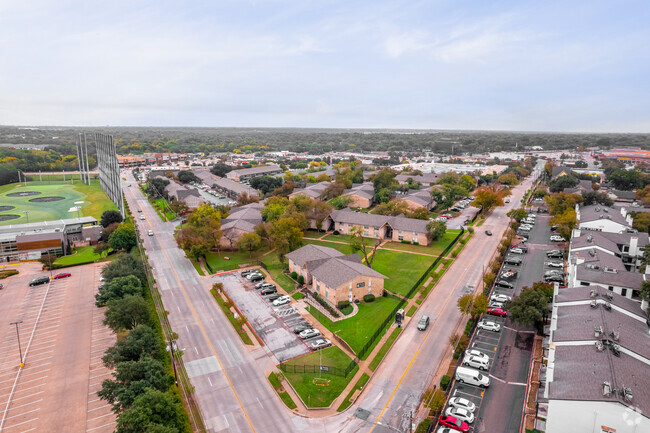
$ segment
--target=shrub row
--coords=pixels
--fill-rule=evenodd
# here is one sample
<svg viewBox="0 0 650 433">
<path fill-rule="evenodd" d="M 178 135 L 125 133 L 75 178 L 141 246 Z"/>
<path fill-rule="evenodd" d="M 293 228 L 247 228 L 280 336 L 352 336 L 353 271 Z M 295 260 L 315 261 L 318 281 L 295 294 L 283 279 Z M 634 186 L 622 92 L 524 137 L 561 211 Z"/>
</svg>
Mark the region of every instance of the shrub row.
<svg viewBox="0 0 650 433">
<path fill-rule="evenodd" d="M 313 298 L 318 302 L 334 317 L 340 317 L 340 316 L 339 312 L 326 301 L 315 291 L 313 293 L 312 291 Z"/>
</svg>

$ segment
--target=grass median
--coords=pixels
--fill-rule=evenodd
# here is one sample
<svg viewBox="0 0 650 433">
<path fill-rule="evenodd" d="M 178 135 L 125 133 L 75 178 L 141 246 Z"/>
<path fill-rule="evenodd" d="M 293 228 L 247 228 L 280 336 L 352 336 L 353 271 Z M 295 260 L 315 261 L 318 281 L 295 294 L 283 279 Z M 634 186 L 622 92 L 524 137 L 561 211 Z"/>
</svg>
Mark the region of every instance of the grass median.
<svg viewBox="0 0 650 433">
<path fill-rule="evenodd" d="M 216 289 L 211 289 L 210 291 L 217 302 L 233 327 L 245 345 L 253 345 L 253 342 L 247 333 L 244 328 L 245 324 L 245 318 L 239 314 L 239 318 L 235 318 L 233 313 L 230 309 L 231 303 L 223 299 L 221 295 L 217 293 Z"/>
<path fill-rule="evenodd" d="M 369 374 L 364 373 L 355 385 L 353 389 L 349 392 L 344 400 L 340 405 L 337 410 L 337 412 L 341 412 L 348 408 L 353 402 L 351 400 L 354 393 L 361 390 L 369 380 Z"/>
<path fill-rule="evenodd" d="M 384 343 L 374 358 L 369 365 L 369 369 L 374 372 L 387 353 L 390 348 L 397 338 L 402 331 L 402 328 L 395 328 L 388 338 Z"/>
<path fill-rule="evenodd" d="M 283 402 L 289 409 L 293 409 L 298 408 L 296 404 L 288 393 L 284 389 L 281 382 L 280 378 L 277 373 L 271 372 L 268 379 L 279 396 Z"/>
</svg>

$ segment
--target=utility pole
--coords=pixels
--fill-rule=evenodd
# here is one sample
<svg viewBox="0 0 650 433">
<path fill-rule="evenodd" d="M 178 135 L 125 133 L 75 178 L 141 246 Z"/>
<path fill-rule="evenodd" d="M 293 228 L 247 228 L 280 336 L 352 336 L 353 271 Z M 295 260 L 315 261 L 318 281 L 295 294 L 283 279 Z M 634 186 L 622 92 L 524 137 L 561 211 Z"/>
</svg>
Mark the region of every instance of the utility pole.
<svg viewBox="0 0 650 433">
<path fill-rule="evenodd" d="M 20 359 L 20 368 L 24 367 L 24 365 L 21 346 L 19 333 L 18 324 L 23 323 L 23 322 L 24 321 L 20 320 L 15 322 L 11 322 L 10 325 L 15 325 L 16 329 L 16 332 L 18 340 L 19 351 Z"/>
<path fill-rule="evenodd" d="M 85 184 L 90 185 L 89 163 L 88 160 L 88 152 L 87 145 L 86 134 L 84 131 L 84 138 L 85 158 L 85 164 L 86 170 L 85 168 L 86 176 L 86 180 Z"/>
</svg>

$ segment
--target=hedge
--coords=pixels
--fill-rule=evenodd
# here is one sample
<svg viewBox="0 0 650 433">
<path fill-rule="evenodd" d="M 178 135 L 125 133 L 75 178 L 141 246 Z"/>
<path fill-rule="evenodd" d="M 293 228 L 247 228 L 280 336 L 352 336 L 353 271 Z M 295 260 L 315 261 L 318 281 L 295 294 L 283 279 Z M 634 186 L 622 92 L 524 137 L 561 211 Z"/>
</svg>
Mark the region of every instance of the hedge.
<svg viewBox="0 0 650 433">
<path fill-rule="evenodd" d="M 372 294 L 367 294 L 363 296 L 364 303 L 365 302 L 373 302 L 375 300 L 375 296 Z"/>
<path fill-rule="evenodd" d="M 440 381 L 440 386 L 443 391 L 446 391 L 451 381 L 451 377 L 447 375 L 443 375 Z"/>
</svg>

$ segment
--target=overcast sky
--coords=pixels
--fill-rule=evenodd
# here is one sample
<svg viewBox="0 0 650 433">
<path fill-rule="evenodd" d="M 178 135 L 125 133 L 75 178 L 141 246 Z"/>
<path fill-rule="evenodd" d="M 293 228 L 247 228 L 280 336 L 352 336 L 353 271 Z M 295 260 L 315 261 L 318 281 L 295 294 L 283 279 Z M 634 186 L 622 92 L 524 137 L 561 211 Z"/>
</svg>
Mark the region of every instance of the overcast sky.
<svg viewBox="0 0 650 433">
<path fill-rule="evenodd" d="M 650 3 L 646 0 L 522 1 L 475 0 L 419 1 L 236 0 L 176 1 L 155 0 L 55 1 L 6 0 L 0 2 L 0 125 L 176 126 L 359 127 L 553 131 L 650 132 Z"/>
</svg>

